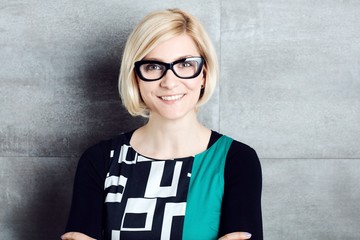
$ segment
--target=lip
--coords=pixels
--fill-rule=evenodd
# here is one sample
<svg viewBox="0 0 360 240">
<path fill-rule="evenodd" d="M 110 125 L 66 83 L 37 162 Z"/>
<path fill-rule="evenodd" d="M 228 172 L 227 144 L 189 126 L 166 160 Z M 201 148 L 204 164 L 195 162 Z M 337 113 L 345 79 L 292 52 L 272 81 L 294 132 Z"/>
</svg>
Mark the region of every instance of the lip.
<svg viewBox="0 0 360 240">
<path fill-rule="evenodd" d="M 159 96 L 160 99 L 165 102 L 175 102 L 181 99 L 186 95 L 184 94 L 174 94 L 172 95 L 167 95 Z"/>
</svg>

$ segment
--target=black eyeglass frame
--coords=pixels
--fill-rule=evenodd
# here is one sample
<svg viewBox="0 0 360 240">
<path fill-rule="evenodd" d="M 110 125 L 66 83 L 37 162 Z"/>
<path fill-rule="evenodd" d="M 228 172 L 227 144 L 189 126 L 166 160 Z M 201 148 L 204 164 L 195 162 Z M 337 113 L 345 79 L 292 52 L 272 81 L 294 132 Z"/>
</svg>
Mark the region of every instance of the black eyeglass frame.
<svg viewBox="0 0 360 240">
<path fill-rule="evenodd" d="M 155 81 L 159 80 L 164 77 L 168 70 L 170 69 L 178 78 L 185 79 L 189 79 L 197 77 L 200 74 L 204 64 L 204 58 L 202 57 L 186 57 L 188 58 L 183 58 L 170 63 L 160 62 L 162 61 L 148 60 L 142 60 L 135 62 L 134 67 L 135 65 L 134 69 L 136 74 L 141 80 L 146 81 Z M 185 77 L 179 76 L 173 68 L 174 65 L 183 62 L 189 61 L 190 60 L 195 60 L 198 64 L 198 68 L 194 75 L 187 77 Z M 145 78 L 142 74 L 140 70 L 141 65 L 145 64 L 149 64 L 147 63 L 151 63 L 160 65 L 165 67 L 164 71 L 160 77 L 155 79 L 151 79 Z"/>
</svg>

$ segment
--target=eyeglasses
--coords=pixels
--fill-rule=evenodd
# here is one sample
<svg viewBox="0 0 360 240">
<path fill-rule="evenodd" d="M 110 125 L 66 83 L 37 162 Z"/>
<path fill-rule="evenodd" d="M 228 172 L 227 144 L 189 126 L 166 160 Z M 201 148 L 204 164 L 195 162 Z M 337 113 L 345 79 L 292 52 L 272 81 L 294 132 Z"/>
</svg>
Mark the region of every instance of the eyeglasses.
<svg viewBox="0 0 360 240">
<path fill-rule="evenodd" d="M 176 76 L 182 79 L 189 79 L 197 77 L 200 73 L 202 69 L 205 60 L 201 57 L 190 57 L 184 58 L 170 63 L 166 63 L 159 61 L 147 60 L 143 60 L 135 62 L 135 71 L 137 75 L 141 80 L 146 81 L 155 81 L 160 79 L 166 74 L 167 70 L 171 69 Z"/>
</svg>

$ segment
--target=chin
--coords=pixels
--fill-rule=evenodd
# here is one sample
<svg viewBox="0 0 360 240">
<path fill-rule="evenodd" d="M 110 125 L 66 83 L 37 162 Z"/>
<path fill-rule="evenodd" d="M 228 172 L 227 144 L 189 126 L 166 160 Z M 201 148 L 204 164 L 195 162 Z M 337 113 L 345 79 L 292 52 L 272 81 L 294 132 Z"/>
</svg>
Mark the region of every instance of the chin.
<svg viewBox="0 0 360 240">
<path fill-rule="evenodd" d="M 191 115 L 191 113 L 195 113 L 195 110 L 191 111 L 161 111 L 156 114 L 157 115 L 162 118 L 164 119 L 171 120 L 177 120 L 182 119 L 186 117 Z"/>
</svg>

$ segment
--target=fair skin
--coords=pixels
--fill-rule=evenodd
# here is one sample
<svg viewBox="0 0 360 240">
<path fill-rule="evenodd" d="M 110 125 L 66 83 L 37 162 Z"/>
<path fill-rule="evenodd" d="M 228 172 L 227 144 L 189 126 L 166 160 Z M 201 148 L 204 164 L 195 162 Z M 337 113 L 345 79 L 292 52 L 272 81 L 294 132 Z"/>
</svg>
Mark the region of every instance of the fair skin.
<svg viewBox="0 0 360 240">
<path fill-rule="evenodd" d="M 157 159 L 170 159 L 191 156 L 197 154 L 206 150 L 209 140 L 211 134 L 211 130 L 202 125 L 197 119 L 196 104 L 199 98 L 201 87 L 206 81 L 203 72 L 195 78 L 191 79 L 181 79 L 174 75 L 172 71 L 168 70 L 165 76 L 161 79 L 157 81 L 146 82 L 138 79 L 138 84 L 141 95 L 150 112 L 149 122 L 134 132 L 130 142 L 131 146 L 138 152 L 146 156 Z M 172 62 L 184 57 L 193 56 L 200 56 L 199 52 L 192 38 L 185 34 L 168 40 L 160 44 L 148 54 L 145 58 L 164 62 Z M 250 239 L 250 235 L 245 232 L 233 232 L 219 238 L 219 240 L 241 240 Z M 95 240 L 92 238 L 79 232 L 69 232 L 60 237 L 64 240 Z"/>
<path fill-rule="evenodd" d="M 149 82 L 138 80 L 138 84 L 142 98 L 150 111 L 149 123 L 135 131 L 130 143 L 134 149 L 143 155 L 158 159 L 167 159 L 191 156 L 201 152 L 205 150 L 210 137 L 211 131 L 198 122 L 195 107 L 200 95 L 201 86 L 205 84 L 204 74 L 200 72 L 200 75 L 192 79 L 180 79 L 169 69 L 165 76 L 158 81 Z M 187 56 L 198 56 L 200 55 L 192 39 L 186 35 L 182 35 L 164 42 L 151 51 L 145 58 L 165 62 L 171 62 Z"/>
</svg>

